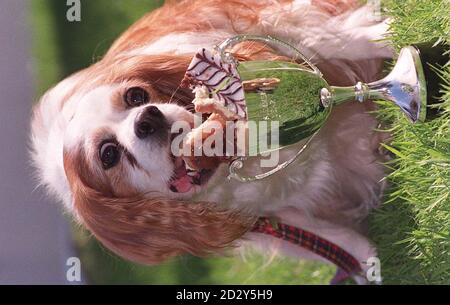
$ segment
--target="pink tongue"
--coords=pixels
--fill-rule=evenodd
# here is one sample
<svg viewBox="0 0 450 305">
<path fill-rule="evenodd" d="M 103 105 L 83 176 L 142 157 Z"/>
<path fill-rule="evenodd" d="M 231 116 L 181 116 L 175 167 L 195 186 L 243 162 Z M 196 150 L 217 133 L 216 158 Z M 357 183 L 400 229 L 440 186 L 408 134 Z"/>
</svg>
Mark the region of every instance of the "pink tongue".
<svg viewBox="0 0 450 305">
<path fill-rule="evenodd" d="M 177 192 L 181 193 L 185 193 L 189 191 L 193 187 L 192 182 L 192 177 L 188 176 L 186 170 L 183 163 L 181 163 L 179 167 L 176 170 L 175 174 L 176 178 L 171 182 L 171 186 L 176 189 Z"/>
<path fill-rule="evenodd" d="M 192 181 L 191 177 L 190 177 L 186 175 L 182 177 L 175 180 L 171 183 L 172 186 L 176 188 L 176 190 L 180 193 L 184 193 L 190 191 L 193 186 L 191 182 Z"/>
</svg>

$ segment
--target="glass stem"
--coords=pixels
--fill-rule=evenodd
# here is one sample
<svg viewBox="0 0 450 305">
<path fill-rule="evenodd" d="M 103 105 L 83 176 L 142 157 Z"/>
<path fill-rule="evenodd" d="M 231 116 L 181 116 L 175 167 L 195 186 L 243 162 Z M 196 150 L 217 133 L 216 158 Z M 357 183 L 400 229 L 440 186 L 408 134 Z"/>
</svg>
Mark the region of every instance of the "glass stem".
<svg viewBox="0 0 450 305">
<path fill-rule="evenodd" d="M 384 79 L 367 84 L 359 82 L 354 86 L 350 87 L 337 87 L 323 88 L 320 94 L 323 106 L 338 105 L 346 102 L 355 100 L 359 102 L 364 102 L 368 100 L 379 100 L 390 101 L 399 107 L 411 122 L 415 123 L 424 121 L 426 117 L 427 94 L 426 79 L 425 79 L 423 66 L 417 49 L 410 46 L 402 49 L 395 65 L 389 74 Z"/>
<path fill-rule="evenodd" d="M 339 105 L 343 103 L 355 100 L 359 102 L 364 102 L 370 99 L 376 98 L 382 96 L 378 88 L 373 88 L 369 85 L 361 82 L 359 82 L 354 86 L 344 87 L 330 86 L 331 100 L 334 105 Z"/>
<path fill-rule="evenodd" d="M 330 86 L 330 96 L 333 106 L 352 101 L 363 102 L 370 100 L 380 100 L 389 101 L 399 106 L 411 121 L 415 122 L 420 119 L 420 105 L 417 101 L 417 86 L 411 85 L 395 79 L 390 76 L 385 78 L 368 84 L 359 82 L 354 86 L 348 87 L 340 87 Z"/>
</svg>

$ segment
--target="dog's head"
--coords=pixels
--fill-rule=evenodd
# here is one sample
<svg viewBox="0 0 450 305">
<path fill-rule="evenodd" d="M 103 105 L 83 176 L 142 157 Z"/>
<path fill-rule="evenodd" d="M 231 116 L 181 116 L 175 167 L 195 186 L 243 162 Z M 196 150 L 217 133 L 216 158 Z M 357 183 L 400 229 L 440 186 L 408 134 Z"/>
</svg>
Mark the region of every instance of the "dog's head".
<svg viewBox="0 0 450 305">
<path fill-rule="evenodd" d="M 152 56 L 123 56 L 110 61 L 106 59 L 68 78 L 47 93 L 36 107 L 32 127 L 33 157 L 42 181 L 64 201 L 66 205 L 94 234 L 106 246 L 122 256 L 139 262 L 153 263 L 174 255 L 185 252 L 201 255 L 222 249 L 246 232 L 251 221 L 237 212 L 218 210 L 218 205 L 204 202 L 190 202 L 189 198 L 207 183 L 207 179 L 195 179 L 188 175 L 180 158 L 175 158 L 171 151 L 172 123 L 182 121 L 192 125 L 193 115 L 186 108 L 192 100 L 191 91 L 178 88 L 191 57 L 169 55 Z"/>
</svg>

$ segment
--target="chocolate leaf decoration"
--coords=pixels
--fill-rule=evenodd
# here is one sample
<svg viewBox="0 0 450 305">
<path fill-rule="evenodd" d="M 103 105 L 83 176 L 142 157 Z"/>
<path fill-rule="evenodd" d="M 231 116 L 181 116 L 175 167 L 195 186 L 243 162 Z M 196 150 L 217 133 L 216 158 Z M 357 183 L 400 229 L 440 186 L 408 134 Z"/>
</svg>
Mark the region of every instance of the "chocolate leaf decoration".
<svg viewBox="0 0 450 305">
<path fill-rule="evenodd" d="M 211 95 L 222 105 L 242 118 L 247 118 L 247 110 L 244 95 L 244 91 L 241 80 L 235 65 L 230 63 L 226 63 L 222 61 L 220 54 L 214 53 L 203 48 L 196 53 L 190 64 L 186 73 L 186 77 L 191 85 L 202 85 L 206 87 Z"/>
</svg>

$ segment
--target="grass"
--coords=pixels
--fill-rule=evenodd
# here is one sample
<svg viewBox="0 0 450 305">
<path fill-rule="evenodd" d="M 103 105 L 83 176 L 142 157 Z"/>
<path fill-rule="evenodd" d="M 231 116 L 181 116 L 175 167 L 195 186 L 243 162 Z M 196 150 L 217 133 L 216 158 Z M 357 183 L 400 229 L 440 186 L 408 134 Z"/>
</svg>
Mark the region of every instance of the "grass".
<svg viewBox="0 0 450 305">
<path fill-rule="evenodd" d="M 384 104 L 379 114 L 382 119 L 390 123 L 393 139 L 387 148 L 395 155 L 395 159 L 388 165 L 392 170 L 389 180 L 392 186 L 381 209 L 371 219 L 372 236 L 378 247 L 382 265 L 382 275 L 386 284 L 450 284 L 450 112 L 450 65 L 439 69 L 445 84 L 442 89 L 445 93 L 442 106 L 444 113 L 438 118 L 425 124 L 412 125 L 392 106 Z M 389 0 L 385 4 L 387 14 L 393 17 L 390 38 L 397 49 L 415 43 L 437 41 L 450 44 L 450 6 L 447 0 L 422 1 L 418 0 L 397 1 Z"/>
<path fill-rule="evenodd" d="M 79 250 L 79 255 L 84 268 L 88 274 L 91 283 L 100 284 L 293 284 L 327 284 L 334 274 L 334 268 L 317 263 L 301 262 L 285 258 L 277 258 L 273 261 L 266 257 L 253 253 L 240 257 L 212 257 L 205 259 L 189 256 L 180 257 L 158 266 L 142 266 L 125 261 L 110 253 L 92 238 L 91 239 L 83 229 L 75 233 Z"/>
<path fill-rule="evenodd" d="M 426 124 L 410 125 L 396 109 L 384 104 L 379 114 L 382 119 L 391 123 L 393 138 L 389 148 L 396 156 L 395 160 L 387 165 L 393 169 L 390 176 L 391 188 L 381 209 L 371 217 L 371 234 L 378 247 L 382 265 L 382 274 L 385 284 L 450 284 L 450 69 L 442 69 L 443 76 L 447 81 L 444 109 L 448 110 L 440 118 Z M 239 258 L 216 258 L 201 259 L 188 256 L 159 266 L 146 267 L 123 261 L 104 249 L 82 229 L 75 228 L 74 232 L 83 266 L 91 283 L 104 284 L 269 284 L 323 284 L 330 280 L 334 271 L 333 267 L 284 259 L 277 259 L 266 267 L 266 258 L 254 254 L 245 261 Z M 129 0 L 113 1 L 106 0 L 82 1 L 82 23 L 68 23 L 65 18 L 65 1 L 57 0 L 31 1 L 31 22 L 33 35 L 37 96 L 65 76 L 91 63 L 102 55 L 117 35 L 145 12 L 159 5 L 160 1 Z M 412 43 L 422 42 L 437 39 L 450 44 L 450 7 L 447 0 L 407 0 L 403 1 L 385 0 L 386 14 L 393 16 L 392 32 L 390 37 L 397 49 Z"/>
<path fill-rule="evenodd" d="M 260 255 L 251 255 L 245 260 L 239 257 L 215 257 L 204 259 L 188 256 L 177 259 L 159 266 L 142 266 L 122 260 L 105 249 L 83 229 L 74 226 L 74 238 L 78 247 L 83 269 L 89 283 L 100 284 L 325 284 L 329 282 L 335 271 L 334 267 L 318 263 L 302 262 L 292 259 L 280 258 L 267 265 L 268 258 Z M 143 14 L 160 5 L 162 1 L 140 0 L 108 0 L 82 1 L 82 22 L 69 23 L 66 19 L 66 1 L 56 0 L 36 0 L 30 2 L 30 17 L 33 33 L 33 49 L 36 96 L 40 95 L 64 77 L 90 64 L 102 56 L 116 37 Z"/>
</svg>

